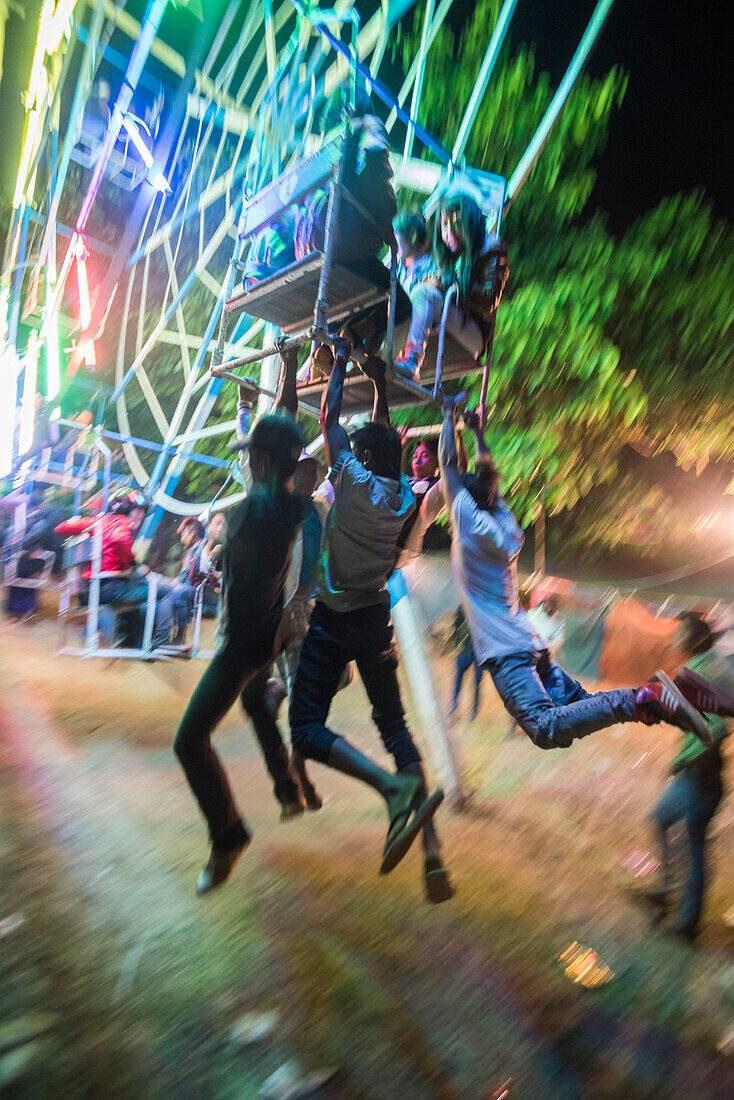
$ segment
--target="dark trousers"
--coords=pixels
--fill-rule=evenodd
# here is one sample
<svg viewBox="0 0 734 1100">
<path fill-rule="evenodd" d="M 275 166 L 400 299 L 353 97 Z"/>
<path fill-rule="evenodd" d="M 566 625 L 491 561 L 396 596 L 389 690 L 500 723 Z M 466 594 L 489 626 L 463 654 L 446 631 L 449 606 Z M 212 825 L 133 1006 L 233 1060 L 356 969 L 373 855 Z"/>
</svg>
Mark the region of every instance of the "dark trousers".
<svg viewBox="0 0 734 1100">
<path fill-rule="evenodd" d="M 380 733 L 387 752 L 393 756 L 398 769 L 420 762 L 420 755 L 406 726 L 397 676 L 397 657 L 388 605 L 379 604 L 349 612 L 336 612 L 317 601 L 303 645 L 291 697 L 290 722 L 293 747 L 305 757 L 327 764 L 331 747 L 337 736 L 326 726 L 330 705 L 349 661 L 355 662 L 372 707 L 372 717 Z"/>
<path fill-rule="evenodd" d="M 540 652 L 525 652 L 510 655 L 484 662 L 506 709 L 537 746 L 544 749 L 569 746 L 573 741 L 603 728 L 635 719 L 635 692 L 630 689 L 616 690 L 591 694 L 561 668 L 550 661 L 548 650 Z"/>
<path fill-rule="evenodd" d="M 456 660 L 454 690 L 453 694 L 452 709 L 456 710 L 458 706 L 461 688 L 465 674 L 474 666 L 474 701 L 472 711 L 473 716 L 477 715 L 479 707 L 480 695 L 480 688 L 483 669 L 476 661 L 473 648 L 459 650 Z"/>
<path fill-rule="evenodd" d="M 722 793 L 720 769 L 699 767 L 683 770 L 674 777 L 665 789 L 652 815 L 660 844 L 663 880 L 666 885 L 671 885 L 672 879 L 671 853 L 668 837 L 669 830 L 678 822 L 685 821 L 689 852 L 689 867 L 675 922 L 676 927 L 687 932 L 695 932 L 701 915 L 706 879 L 706 837 L 708 826 L 720 801 Z"/>
<path fill-rule="evenodd" d="M 225 771 L 210 741 L 215 728 L 239 696 L 244 709 L 251 720 L 269 772 L 273 779 L 276 798 L 283 803 L 299 798 L 298 788 L 291 775 L 289 755 L 273 715 L 266 702 L 266 686 L 272 664 L 272 655 L 264 664 L 261 657 L 248 659 L 242 648 L 231 641 L 216 653 L 197 686 L 182 718 L 174 743 L 174 750 L 183 768 L 190 786 L 207 821 L 213 846 L 226 850 L 236 846 L 249 836 L 234 801 Z"/>
</svg>

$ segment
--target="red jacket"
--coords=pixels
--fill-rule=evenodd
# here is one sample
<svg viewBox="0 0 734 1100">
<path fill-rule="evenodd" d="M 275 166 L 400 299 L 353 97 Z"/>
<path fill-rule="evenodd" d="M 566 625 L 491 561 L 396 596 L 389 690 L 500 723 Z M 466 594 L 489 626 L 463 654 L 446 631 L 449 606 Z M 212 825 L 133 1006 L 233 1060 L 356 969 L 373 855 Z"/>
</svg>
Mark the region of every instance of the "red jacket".
<svg viewBox="0 0 734 1100">
<path fill-rule="evenodd" d="M 102 516 L 102 534 L 101 573 L 126 573 L 135 568 L 136 564 L 133 552 L 133 537 L 130 518 L 122 515 L 113 514 Z M 57 527 L 55 532 L 66 537 L 82 534 L 87 531 L 91 532 L 98 521 L 98 517 L 72 517 Z M 88 565 L 83 574 L 84 578 L 89 579 L 92 569 Z"/>
</svg>

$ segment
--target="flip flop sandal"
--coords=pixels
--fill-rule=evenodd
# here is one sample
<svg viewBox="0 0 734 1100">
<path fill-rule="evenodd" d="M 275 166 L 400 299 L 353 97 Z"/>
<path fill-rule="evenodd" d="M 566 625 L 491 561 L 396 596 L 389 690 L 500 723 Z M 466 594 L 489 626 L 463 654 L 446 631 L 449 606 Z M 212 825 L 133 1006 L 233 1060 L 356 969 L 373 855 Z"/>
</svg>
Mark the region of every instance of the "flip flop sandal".
<svg viewBox="0 0 734 1100">
<path fill-rule="evenodd" d="M 390 820 L 386 839 L 383 851 L 383 858 L 397 837 L 409 822 L 411 814 L 414 810 L 420 801 L 421 789 L 421 785 L 419 780 L 416 778 L 412 780 L 413 791 L 404 809 L 397 811 Z"/>
<path fill-rule="evenodd" d="M 418 790 L 408 810 L 399 812 L 391 822 L 380 868 L 380 874 L 386 874 L 393 870 L 404 857 L 428 820 L 432 818 L 444 798 L 443 789 L 438 789 L 430 796 L 422 801 Z M 412 809 L 416 810 L 411 818 Z M 391 840 L 390 833 L 394 834 Z"/>
<path fill-rule="evenodd" d="M 713 744 L 713 737 L 707 722 L 703 716 L 686 698 L 670 677 L 662 670 L 658 670 L 655 675 L 673 696 L 681 709 L 688 719 L 692 729 L 695 734 L 703 744 L 709 745 Z"/>
<path fill-rule="evenodd" d="M 447 871 L 438 858 L 434 856 L 426 858 L 424 873 L 426 899 L 433 904 L 439 904 L 454 897 L 456 892 L 451 882 Z"/>
</svg>

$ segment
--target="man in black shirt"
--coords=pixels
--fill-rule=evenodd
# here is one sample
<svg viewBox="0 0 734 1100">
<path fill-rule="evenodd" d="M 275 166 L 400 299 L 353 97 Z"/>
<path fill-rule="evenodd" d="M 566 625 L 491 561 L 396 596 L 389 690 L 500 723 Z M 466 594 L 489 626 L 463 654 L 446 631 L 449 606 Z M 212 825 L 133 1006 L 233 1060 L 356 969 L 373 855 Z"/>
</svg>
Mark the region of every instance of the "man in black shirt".
<svg viewBox="0 0 734 1100">
<path fill-rule="evenodd" d="M 266 699 L 266 687 L 275 654 L 282 648 L 280 637 L 284 587 L 296 532 L 303 519 L 302 501 L 292 493 L 292 478 L 304 442 L 299 426 L 279 415 L 260 418 L 247 443 L 253 487 L 246 500 L 236 509 L 228 525 L 228 532 L 222 555 L 222 586 L 218 649 L 191 698 L 176 736 L 174 748 L 191 788 L 208 823 L 212 846 L 210 857 L 199 878 L 196 893 L 204 895 L 227 879 L 251 838 L 235 805 L 224 769 L 210 742 L 215 727 L 240 694 L 243 707 L 252 721 L 269 771 L 275 782 L 275 795 L 284 807 L 300 800 L 300 792 L 291 772 L 288 753 Z"/>
</svg>

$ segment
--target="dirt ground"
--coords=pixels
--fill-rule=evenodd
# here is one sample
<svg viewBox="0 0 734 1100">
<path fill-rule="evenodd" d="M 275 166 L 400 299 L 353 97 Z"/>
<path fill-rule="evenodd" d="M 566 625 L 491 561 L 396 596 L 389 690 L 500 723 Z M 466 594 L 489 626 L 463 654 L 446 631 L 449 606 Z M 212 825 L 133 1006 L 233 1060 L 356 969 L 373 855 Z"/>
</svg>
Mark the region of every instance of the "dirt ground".
<svg viewBox="0 0 734 1100">
<path fill-rule="evenodd" d="M 0 1096 L 238 1100 L 257 1096 L 267 1078 L 291 1059 L 310 1072 L 333 1067 L 338 1075 L 315 1095 L 350 1100 L 460 1100 L 600 1097 L 725 1098 L 734 1091 L 734 994 L 734 802 L 725 800 L 714 823 L 711 884 L 700 945 L 688 946 L 651 927 L 648 911 L 630 893 L 642 883 L 621 865 L 628 851 L 652 847 L 647 818 L 664 781 L 678 736 L 668 727 L 618 726 L 563 751 L 544 753 L 508 731 L 510 724 L 486 678 L 480 718 L 458 722 L 469 783 L 478 789 L 470 814 L 441 810 L 437 820 L 458 894 L 452 902 L 434 908 L 423 900 L 418 846 L 388 879 L 376 873 L 387 821 L 374 793 L 324 768 L 313 768 L 326 804 L 321 812 L 282 824 L 253 738 L 241 713 L 229 714 L 217 741 L 255 839 L 229 884 L 207 899 L 196 899 L 193 886 L 207 850 L 205 830 L 171 751 L 173 733 L 203 663 L 106 663 L 55 656 L 51 623 L 0 624 Z M 362 688 L 356 681 L 336 698 L 331 724 L 374 755 L 381 751 Z M 615 978 L 594 990 L 571 982 L 557 956 L 574 941 L 597 952 Z M 249 1013 L 277 1012 L 277 1022 L 265 1041 L 235 1042 L 232 1029 Z M 446 694 L 451 662 L 436 662 L 438 688 Z"/>
</svg>

